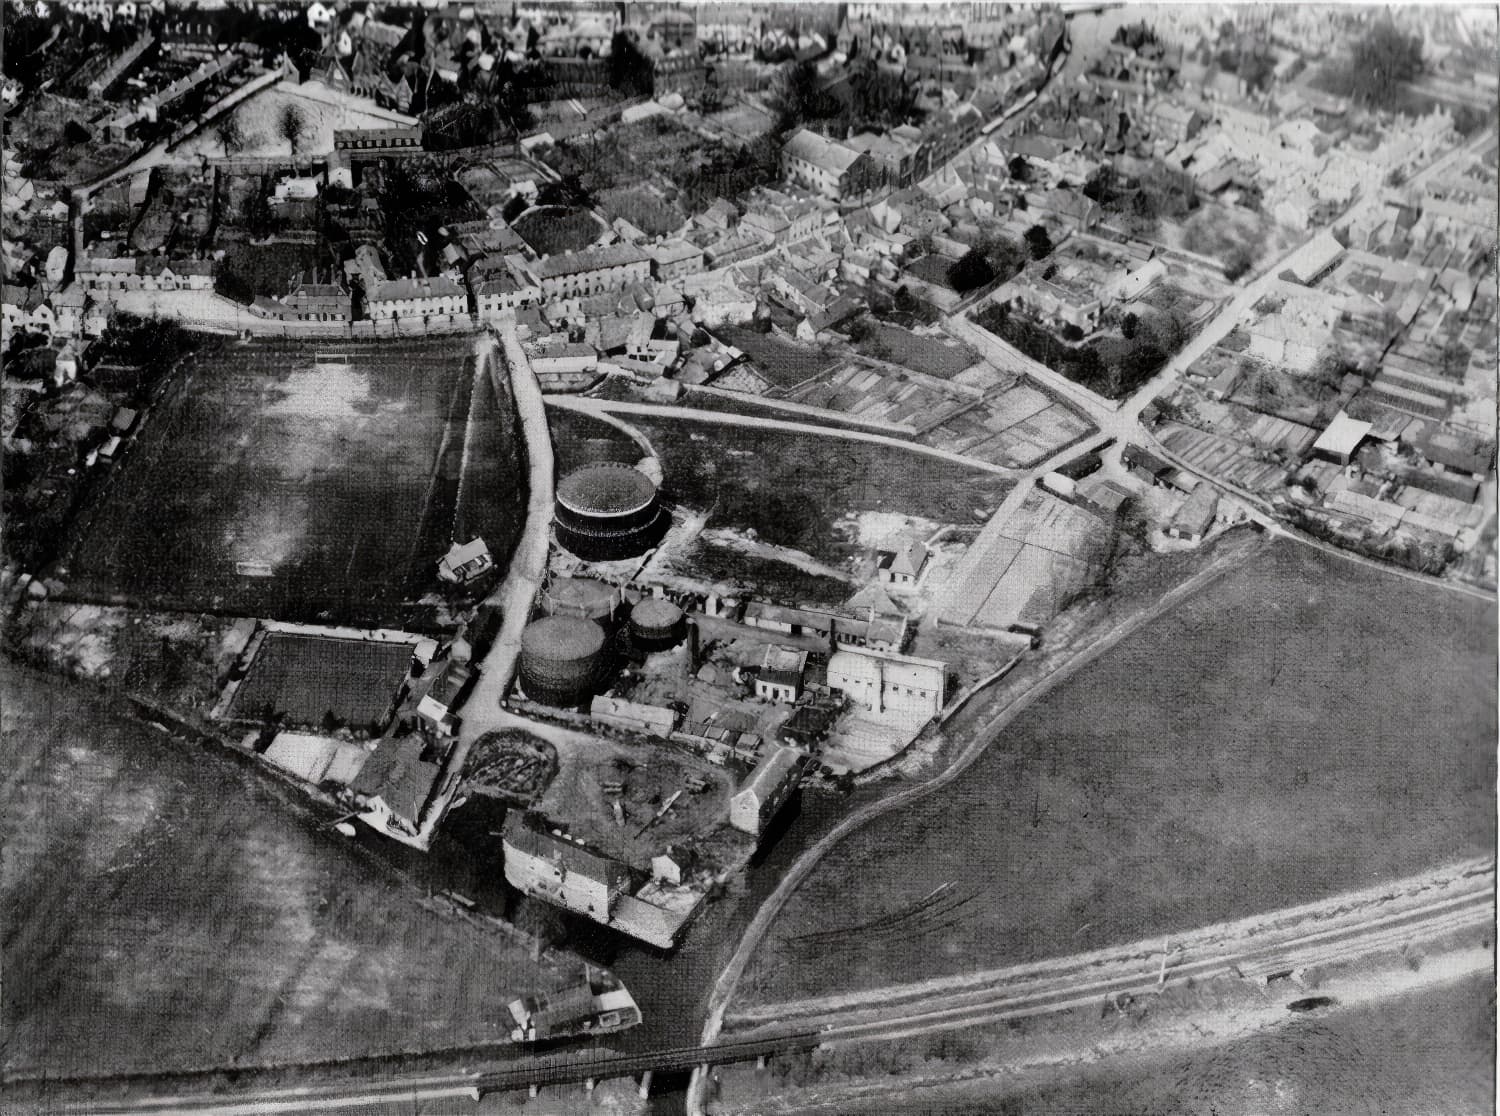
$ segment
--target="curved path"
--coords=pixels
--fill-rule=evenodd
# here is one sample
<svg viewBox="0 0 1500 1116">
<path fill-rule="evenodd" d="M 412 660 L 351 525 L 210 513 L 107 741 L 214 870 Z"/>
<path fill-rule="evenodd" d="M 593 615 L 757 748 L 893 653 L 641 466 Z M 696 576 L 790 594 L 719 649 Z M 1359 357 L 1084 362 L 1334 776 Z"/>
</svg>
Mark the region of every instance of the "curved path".
<svg viewBox="0 0 1500 1116">
<path fill-rule="evenodd" d="M 1228 571 L 1232 562 L 1221 558 L 1163 596 L 1155 605 L 1129 617 L 1053 671 L 1017 695 L 974 734 L 951 764 L 931 779 L 871 803 L 847 817 L 798 857 L 777 887 L 762 904 L 712 990 L 701 1045 L 713 1045 L 722 1030 L 728 1006 L 751 957 L 782 908 L 829 851 L 855 829 L 880 816 L 924 798 L 958 779 L 996 740 L 1001 729 L 1035 702 L 1132 632 L 1160 616 Z M 702 1113 L 706 1078 L 696 1070 L 688 1092 L 688 1112 Z"/>
<path fill-rule="evenodd" d="M 578 411 L 598 417 L 611 412 L 764 430 L 829 437 L 884 446 L 949 462 L 1011 478 L 1020 476 L 1018 470 L 893 437 L 843 428 L 675 406 L 619 402 L 572 396 L 551 396 L 548 401 L 559 407 Z"/>
<path fill-rule="evenodd" d="M 955 453 L 863 431 L 852 431 L 841 426 L 817 426 L 812 423 L 794 423 L 784 419 L 767 419 L 749 414 L 733 414 L 726 411 L 700 411 L 695 408 L 653 404 L 617 404 L 610 399 L 590 399 L 586 396 L 549 396 L 547 402 L 570 411 L 577 411 L 597 417 L 607 414 L 638 414 L 656 419 L 678 419 L 693 423 L 713 423 L 718 426 L 737 426 L 755 431 L 779 431 L 783 434 L 808 434 L 823 438 L 841 438 L 845 441 L 855 441 L 934 458 L 1007 477 L 1018 477 L 1019 471 L 1008 466 L 971 458 Z"/>
</svg>

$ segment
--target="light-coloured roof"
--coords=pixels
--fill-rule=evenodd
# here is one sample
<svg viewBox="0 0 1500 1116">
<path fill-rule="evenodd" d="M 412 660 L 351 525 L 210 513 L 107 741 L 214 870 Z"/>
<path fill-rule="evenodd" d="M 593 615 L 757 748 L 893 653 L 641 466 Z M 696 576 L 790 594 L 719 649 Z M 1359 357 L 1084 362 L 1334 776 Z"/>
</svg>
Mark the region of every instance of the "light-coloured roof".
<svg viewBox="0 0 1500 1116">
<path fill-rule="evenodd" d="M 795 748 L 782 746 L 764 755 L 736 795 L 754 794 L 759 800 L 763 801 L 773 796 L 777 788 L 798 770 L 803 754 Z"/>
<path fill-rule="evenodd" d="M 879 661 L 869 656 L 856 654 L 850 651 L 840 650 L 830 658 L 827 669 L 828 679 L 847 678 L 877 686 L 881 679 L 881 670 Z"/>
<path fill-rule="evenodd" d="M 1351 455 L 1357 447 L 1360 441 L 1368 435 L 1373 428 L 1371 423 L 1353 419 L 1341 410 L 1314 443 L 1313 450 L 1340 455 Z"/>
<path fill-rule="evenodd" d="M 794 157 L 802 159 L 830 173 L 841 175 L 849 169 L 862 153 L 835 142 L 804 128 L 797 131 L 784 143 L 783 150 Z"/>
</svg>

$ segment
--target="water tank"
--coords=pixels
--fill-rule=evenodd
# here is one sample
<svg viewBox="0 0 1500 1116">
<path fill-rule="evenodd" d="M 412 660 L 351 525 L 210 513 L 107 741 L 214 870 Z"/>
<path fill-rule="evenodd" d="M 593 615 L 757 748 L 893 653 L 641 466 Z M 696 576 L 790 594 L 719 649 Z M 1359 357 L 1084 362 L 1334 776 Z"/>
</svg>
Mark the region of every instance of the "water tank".
<svg viewBox="0 0 1500 1116">
<path fill-rule="evenodd" d="M 587 696 L 600 676 L 605 638 L 602 628 L 591 620 L 573 616 L 547 616 L 530 623 L 522 634 L 520 666 L 521 685 L 527 697 L 543 703 L 560 706 L 576 706 Z"/>
<path fill-rule="evenodd" d="M 661 598 L 647 597 L 638 602 L 631 610 L 629 628 L 632 643 L 640 649 L 649 651 L 664 650 L 678 643 L 683 637 L 685 624 L 683 610 L 669 601 Z"/>
<path fill-rule="evenodd" d="M 542 602 L 544 608 L 550 615 L 575 616 L 606 623 L 611 617 L 618 600 L 618 592 L 613 586 L 597 580 L 585 578 L 560 578 L 552 581 L 544 592 Z"/>
<path fill-rule="evenodd" d="M 618 462 L 597 462 L 572 471 L 558 484 L 556 496 L 556 531 L 559 544 L 586 561 L 607 561 L 633 557 L 643 553 L 660 540 L 669 520 L 660 503 L 656 485 L 646 475 L 630 465 Z"/>
</svg>

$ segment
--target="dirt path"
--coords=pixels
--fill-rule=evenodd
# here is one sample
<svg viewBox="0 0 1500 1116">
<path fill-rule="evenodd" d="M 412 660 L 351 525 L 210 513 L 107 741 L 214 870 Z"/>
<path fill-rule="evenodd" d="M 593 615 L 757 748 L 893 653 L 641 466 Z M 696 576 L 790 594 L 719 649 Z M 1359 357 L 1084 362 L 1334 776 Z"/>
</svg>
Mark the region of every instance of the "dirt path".
<svg viewBox="0 0 1500 1116">
<path fill-rule="evenodd" d="M 826 426 L 724 412 L 698 410 L 688 407 L 608 401 L 583 397 L 552 397 L 551 401 L 557 406 L 582 412 L 597 417 L 610 412 L 755 429 L 761 429 L 870 443 L 949 462 L 1007 477 L 1014 477 L 1018 471 L 1012 468 L 888 436 L 839 427 Z"/>
<path fill-rule="evenodd" d="M 521 637 L 545 571 L 553 506 L 554 458 L 541 393 L 537 382 L 513 333 L 502 333 L 505 354 L 488 334 L 475 341 L 475 359 L 492 376 L 497 397 L 503 397 L 506 371 L 521 422 L 527 455 L 529 492 L 525 530 L 514 551 L 507 576 L 485 603 L 499 608 L 502 618 L 501 631 L 479 669 L 477 681 L 463 708 L 458 741 L 448 763 L 438 797 L 414 843 L 425 850 L 458 789 L 468 755 L 475 742 L 487 732 L 507 726 L 501 703 L 512 681 L 520 652 Z"/>
</svg>

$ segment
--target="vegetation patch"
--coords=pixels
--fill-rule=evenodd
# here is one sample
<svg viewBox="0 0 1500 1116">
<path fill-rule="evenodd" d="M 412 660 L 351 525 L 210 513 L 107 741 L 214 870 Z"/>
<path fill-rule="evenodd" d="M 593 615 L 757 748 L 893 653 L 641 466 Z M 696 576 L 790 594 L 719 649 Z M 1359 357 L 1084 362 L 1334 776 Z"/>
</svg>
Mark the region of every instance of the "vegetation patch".
<svg viewBox="0 0 1500 1116">
<path fill-rule="evenodd" d="M 546 207 L 534 209 L 522 215 L 514 222 L 513 228 L 540 256 L 556 255 L 583 249 L 594 243 L 604 231 L 597 217 L 586 209 L 574 207 Z"/>
<path fill-rule="evenodd" d="M 1080 343 L 1081 331 L 1074 331 L 1075 340 L 1067 340 L 1031 317 L 1011 311 L 1006 304 L 994 302 L 973 316 L 974 321 L 1028 356 L 1090 390 L 1109 399 L 1122 399 L 1149 381 L 1188 339 L 1188 325 L 1177 312 L 1146 311 L 1128 314 L 1122 319 L 1120 333 L 1103 333 Z"/>
<path fill-rule="evenodd" d="M 837 438 L 653 418 L 636 421 L 663 456 L 665 496 L 679 503 L 711 511 L 707 526 L 752 530 L 765 542 L 802 550 L 824 562 L 836 564 L 853 555 L 858 547 L 836 524 L 852 511 L 887 511 L 951 522 L 973 522 L 992 513 L 1011 483 L 997 475 L 879 445 Z"/>
</svg>

